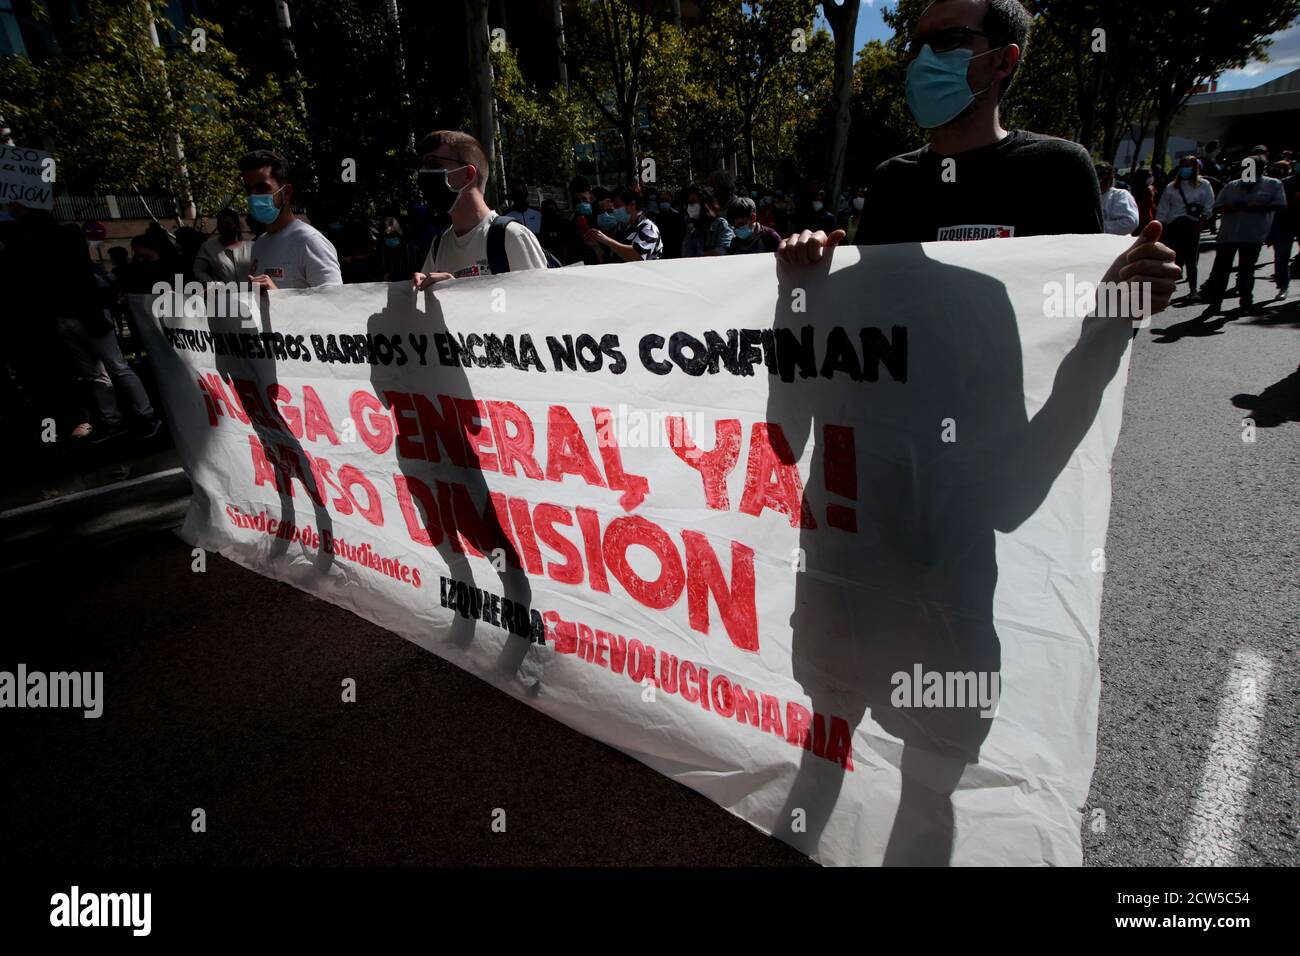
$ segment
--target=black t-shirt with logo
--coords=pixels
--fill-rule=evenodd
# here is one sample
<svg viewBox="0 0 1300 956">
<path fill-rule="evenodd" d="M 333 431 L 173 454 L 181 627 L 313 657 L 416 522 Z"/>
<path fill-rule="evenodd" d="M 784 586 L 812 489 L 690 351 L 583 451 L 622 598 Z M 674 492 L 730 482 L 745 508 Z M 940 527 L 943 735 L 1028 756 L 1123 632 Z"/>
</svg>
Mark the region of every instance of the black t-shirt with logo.
<svg viewBox="0 0 1300 956">
<path fill-rule="evenodd" d="M 1091 157 L 1080 145 L 1062 139 L 1021 131 L 1011 131 L 1000 142 L 946 158 L 927 147 L 889 159 L 877 168 L 870 185 L 857 243 L 861 245 L 1070 234 L 1095 234 L 1103 231 L 1099 186 Z"/>
</svg>

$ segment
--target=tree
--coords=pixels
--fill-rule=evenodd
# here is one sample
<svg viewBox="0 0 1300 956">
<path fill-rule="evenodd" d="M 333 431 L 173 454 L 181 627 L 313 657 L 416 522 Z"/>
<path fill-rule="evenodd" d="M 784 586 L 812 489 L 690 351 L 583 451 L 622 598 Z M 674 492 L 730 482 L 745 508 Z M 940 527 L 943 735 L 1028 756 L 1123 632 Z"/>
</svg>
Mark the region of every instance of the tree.
<svg viewBox="0 0 1300 956">
<path fill-rule="evenodd" d="M 215 22 L 193 20 L 188 35 L 168 33 L 161 2 L 124 4 L 90 0 L 83 19 L 63 39 L 59 51 L 37 65 L 17 56 L 0 60 L 0 111 L 18 131 L 17 141 L 48 145 L 55 156 L 57 181 L 69 189 L 118 193 L 162 191 L 179 198 L 190 192 L 201 213 L 210 212 L 242 190 L 233 160 L 274 131 L 292 147 L 300 149 L 305 139 L 302 127 L 285 103 L 286 89 L 270 78 L 253 79 L 225 42 L 223 29 Z M 159 24 L 161 46 L 155 49 L 149 31 L 151 18 Z M 184 145 L 184 171 L 180 166 L 173 144 L 178 140 Z"/>
<path fill-rule="evenodd" d="M 492 67 L 490 57 L 488 21 L 488 0 L 464 0 L 468 57 L 469 99 L 470 124 L 473 133 L 485 150 L 489 169 L 497 169 L 496 144 L 496 123 Z M 502 185 L 498 176 L 490 178 L 488 185 L 488 204 L 496 205 L 495 197 Z"/>
<path fill-rule="evenodd" d="M 768 95 L 760 109 L 756 126 L 756 153 L 760 181 L 822 179 L 827 173 L 827 159 L 830 155 L 834 133 L 834 104 L 832 98 L 835 70 L 835 41 L 826 29 L 818 29 L 808 39 L 806 52 L 776 68 L 770 78 Z"/>
<path fill-rule="evenodd" d="M 851 103 L 852 117 L 848 151 L 854 162 L 856 186 L 865 184 L 869 172 L 886 159 L 915 148 L 922 142 L 923 136 L 906 105 L 905 86 L 905 72 L 896 43 L 872 40 L 858 52 L 854 76 L 854 94 Z"/>
<path fill-rule="evenodd" d="M 1300 0 L 1254 0 L 1248 6 L 1231 0 L 1199 0 L 1179 8 L 1177 16 L 1164 17 L 1151 33 L 1153 49 L 1143 65 L 1150 79 L 1155 127 L 1152 164 L 1163 164 L 1172 123 L 1199 83 L 1216 80 L 1225 70 L 1241 67 L 1252 60 L 1266 58 L 1271 35 L 1288 27 L 1300 12 Z"/>
<path fill-rule="evenodd" d="M 754 134 L 759 111 L 769 93 L 769 81 L 774 71 L 806 53 L 816 7 L 815 0 L 757 0 L 744 4 L 721 1 L 706 6 L 703 43 L 711 53 L 710 64 L 719 74 L 738 110 L 746 160 L 746 170 L 751 183 L 757 180 Z"/>
<path fill-rule="evenodd" d="M 834 114 L 834 133 L 830 153 L 829 181 L 828 190 L 830 195 L 838 197 L 843 182 L 851 115 L 851 101 L 853 90 L 855 32 L 860 5 L 856 0 L 843 0 L 838 4 L 833 0 L 822 0 L 823 14 L 831 26 L 835 42 L 835 71 L 832 95 Z"/>
<path fill-rule="evenodd" d="M 592 105 L 618 133 L 621 139 L 624 164 L 630 176 L 636 176 L 639 123 L 646 60 L 651 34 L 662 26 L 649 0 L 594 0 L 576 6 L 565 54 L 568 75 L 586 95 Z"/>
<path fill-rule="evenodd" d="M 566 182 L 571 168 L 574 143 L 587 140 L 594 131 L 590 111 L 568 90 L 559 84 L 544 94 L 527 82 L 520 69 L 514 50 L 507 46 L 492 53 L 494 88 L 507 176 L 536 184 Z"/>
</svg>

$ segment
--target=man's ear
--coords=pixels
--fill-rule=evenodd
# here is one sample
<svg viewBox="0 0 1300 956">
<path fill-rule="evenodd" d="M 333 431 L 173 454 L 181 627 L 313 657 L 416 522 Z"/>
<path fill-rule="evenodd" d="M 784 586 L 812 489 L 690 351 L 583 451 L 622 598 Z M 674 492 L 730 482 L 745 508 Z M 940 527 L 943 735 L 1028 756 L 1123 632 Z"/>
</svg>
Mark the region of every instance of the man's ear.
<svg viewBox="0 0 1300 956">
<path fill-rule="evenodd" d="M 1013 43 L 1009 45 L 1004 49 L 1002 59 L 1003 65 L 1009 72 L 1020 62 L 1021 56 L 1021 49 L 1019 45 Z"/>
</svg>

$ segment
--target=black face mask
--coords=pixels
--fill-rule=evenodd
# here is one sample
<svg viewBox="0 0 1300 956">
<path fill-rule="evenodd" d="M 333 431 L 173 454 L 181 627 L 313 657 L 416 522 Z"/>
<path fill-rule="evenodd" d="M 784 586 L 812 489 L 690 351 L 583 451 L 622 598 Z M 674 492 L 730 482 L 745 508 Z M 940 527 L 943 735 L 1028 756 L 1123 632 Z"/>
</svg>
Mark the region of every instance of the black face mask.
<svg viewBox="0 0 1300 956">
<path fill-rule="evenodd" d="M 238 236 L 238 232 L 235 228 L 228 230 L 218 230 L 218 235 L 220 239 L 224 244 L 228 245 L 234 242 Z"/>
<path fill-rule="evenodd" d="M 418 184 L 423 198 L 431 211 L 435 213 L 445 213 L 449 211 L 461 193 L 448 185 L 448 171 L 441 169 L 435 170 L 421 170 L 418 174 Z"/>
<path fill-rule="evenodd" d="M 512 197 L 512 205 L 514 209 L 522 211 L 528 209 L 528 198 L 526 194 L 517 194 Z"/>
</svg>

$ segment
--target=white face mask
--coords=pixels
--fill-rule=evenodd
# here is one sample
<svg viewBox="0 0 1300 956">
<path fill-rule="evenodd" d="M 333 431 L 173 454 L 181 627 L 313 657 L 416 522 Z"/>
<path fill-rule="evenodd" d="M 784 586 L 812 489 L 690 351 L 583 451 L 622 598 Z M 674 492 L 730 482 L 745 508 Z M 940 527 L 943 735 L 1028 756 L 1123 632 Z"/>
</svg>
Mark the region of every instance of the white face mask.
<svg viewBox="0 0 1300 956">
<path fill-rule="evenodd" d="M 852 204 L 855 211 L 861 211 L 864 207 L 865 201 L 865 197 L 853 197 Z"/>
<path fill-rule="evenodd" d="M 821 211 L 825 205 L 821 201 L 813 201 L 811 205 L 814 211 Z"/>
<path fill-rule="evenodd" d="M 687 214 L 688 218 L 695 219 L 699 218 L 701 209 L 701 205 L 698 203 L 691 203 L 687 205 Z"/>
</svg>

